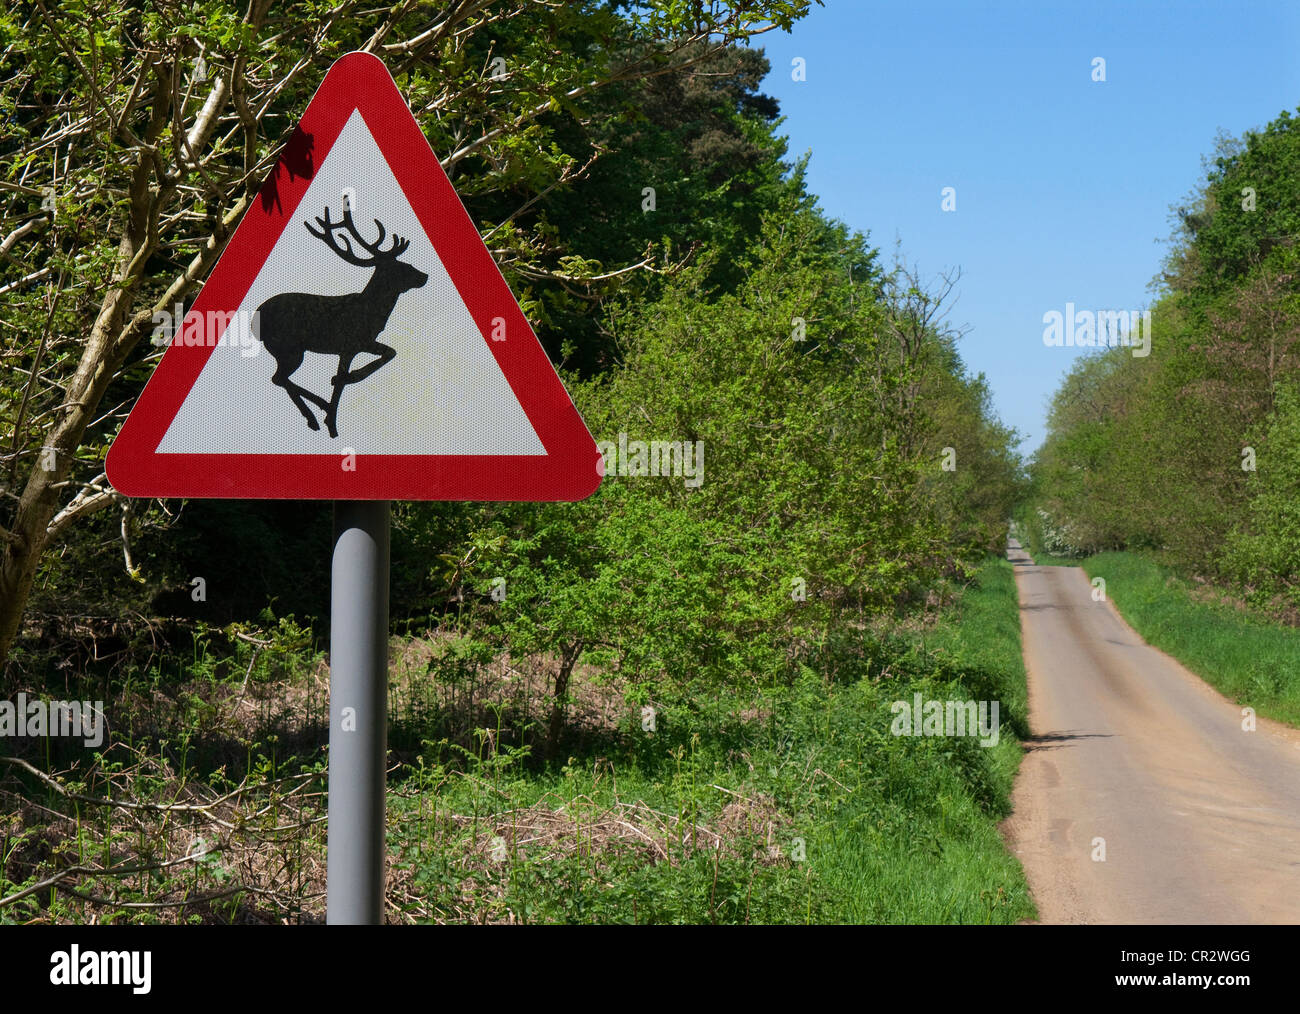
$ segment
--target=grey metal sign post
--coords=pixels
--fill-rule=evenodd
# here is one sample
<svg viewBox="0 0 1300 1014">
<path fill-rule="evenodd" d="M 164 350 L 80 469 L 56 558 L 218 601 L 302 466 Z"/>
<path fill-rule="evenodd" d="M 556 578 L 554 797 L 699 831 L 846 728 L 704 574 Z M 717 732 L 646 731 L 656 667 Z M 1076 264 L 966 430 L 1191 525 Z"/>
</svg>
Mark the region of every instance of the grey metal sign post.
<svg viewBox="0 0 1300 1014">
<path fill-rule="evenodd" d="M 334 505 L 334 542 L 331 573 L 330 716 L 328 777 L 327 924 L 381 924 L 384 898 L 387 675 L 389 592 L 390 501 L 336 501 Z"/>
</svg>

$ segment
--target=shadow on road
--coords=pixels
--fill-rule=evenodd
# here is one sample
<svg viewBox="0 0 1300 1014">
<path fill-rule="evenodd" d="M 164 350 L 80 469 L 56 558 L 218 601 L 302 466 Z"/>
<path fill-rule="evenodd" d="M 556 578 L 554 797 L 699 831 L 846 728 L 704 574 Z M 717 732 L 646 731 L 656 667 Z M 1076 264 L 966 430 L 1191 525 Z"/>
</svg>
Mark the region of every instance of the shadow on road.
<svg viewBox="0 0 1300 1014">
<path fill-rule="evenodd" d="M 1112 734 L 1088 733 L 1071 731 L 1051 732 L 1029 737 L 1023 740 L 1023 746 L 1026 752 L 1040 750 L 1056 749 L 1074 742 L 1086 739 L 1099 738 L 1112 738 Z"/>
</svg>

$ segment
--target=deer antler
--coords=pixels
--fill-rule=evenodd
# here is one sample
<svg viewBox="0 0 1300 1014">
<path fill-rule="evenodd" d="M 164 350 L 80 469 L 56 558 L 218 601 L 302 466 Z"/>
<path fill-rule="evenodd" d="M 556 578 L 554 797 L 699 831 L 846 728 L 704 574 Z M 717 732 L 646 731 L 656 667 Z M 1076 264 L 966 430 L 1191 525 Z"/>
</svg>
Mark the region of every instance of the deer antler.
<svg viewBox="0 0 1300 1014">
<path fill-rule="evenodd" d="M 303 223 L 309 233 L 325 242 L 333 252 L 346 262 L 359 266 L 373 266 L 376 262 L 374 258 L 367 259 L 360 256 L 354 251 L 347 235 L 338 235 L 336 230 L 345 226 L 350 234 L 360 242 L 351 223 L 350 212 L 345 209 L 343 222 L 332 222 L 330 211 L 327 205 L 323 217 L 317 217 L 315 221 L 320 228 L 319 232 L 306 222 Z"/>
<path fill-rule="evenodd" d="M 394 235 L 392 244 L 386 251 L 380 248 L 387 234 L 384 225 L 377 219 L 373 219 L 380 235 L 371 243 L 360 235 L 353 222 L 350 208 L 345 200 L 342 221 L 336 222 L 331 220 L 330 210 L 327 206 L 323 217 L 316 218 L 319 231 L 304 221 L 304 225 L 311 234 L 326 243 L 336 255 L 347 262 L 359 266 L 373 266 L 381 259 L 395 259 L 409 247 L 409 241 Z M 363 258 L 353 250 L 352 241 L 370 254 L 370 258 Z M 337 233 L 340 228 L 346 229 L 346 235 Z"/>
</svg>

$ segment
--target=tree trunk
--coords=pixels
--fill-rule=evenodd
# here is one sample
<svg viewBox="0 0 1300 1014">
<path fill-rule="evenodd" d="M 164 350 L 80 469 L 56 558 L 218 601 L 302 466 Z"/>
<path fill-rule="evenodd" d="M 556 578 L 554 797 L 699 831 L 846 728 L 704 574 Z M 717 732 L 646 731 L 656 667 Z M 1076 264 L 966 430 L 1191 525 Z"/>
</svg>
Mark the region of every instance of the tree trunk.
<svg viewBox="0 0 1300 1014">
<path fill-rule="evenodd" d="M 583 647 L 583 642 L 576 642 L 563 650 L 561 665 L 557 673 L 552 711 L 549 722 L 547 752 L 553 756 L 558 747 L 564 724 L 564 711 L 571 674 Z"/>
<path fill-rule="evenodd" d="M 0 556 L 0 673 L 4 672 L 43 553 L 51 541 L 50 528 L 82 440 L 107 389 L 132 349 L 153 327 L 153 305 L 127 317 L 144 272 L 145 262 L 157 247 L 157 215 L 176 188 L 170 179 L 157 185 L 156 164 L 148 152 L 140 150 L 129 190 L 130 201 L 118 248 L 114 282 L 102 302 L 73 377 L 66 386 L 63 403 L 43 445 L 53 453 L 52 469 L 45 469 L 45 454 L 30 473 L 9 531 L 0 530 L 3 552 Z M 190 290 L 214 262 L 249 199 L 240 198 L 186 269 L 155 304 L 166 308 Z M 153 113 L 143 141 L 152 146 L 170 121 L 173 67 L 159 62 L 148 68 L 154 75 Z M 193 149 L 205 144 L 215 122 L 218 103 L 210 100 L 187 139 Z M 214 94 L 223 99 L 226 90 L 223 77 L 214 88 Z M 107 499 L 96 499 L 91 508 L 103 506 Z"/>
</svg>

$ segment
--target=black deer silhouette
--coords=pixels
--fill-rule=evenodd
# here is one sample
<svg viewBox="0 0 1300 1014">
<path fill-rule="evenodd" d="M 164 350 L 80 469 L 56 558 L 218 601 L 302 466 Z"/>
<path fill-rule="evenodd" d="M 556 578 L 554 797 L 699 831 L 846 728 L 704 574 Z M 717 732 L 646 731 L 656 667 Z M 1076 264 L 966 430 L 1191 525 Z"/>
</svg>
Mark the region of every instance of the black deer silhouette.
<svg viewBox="0 0 1300 1014">
<path fill-rule="evenodd" d="M 395 358 L 396 350 L 378 341 L 401 293 L 425 285 L 429 275 L 397 258 L 408 249 L 410 241 L 394 235 L 389 249 L 381 249 L 387 232 L 378 219 L 373 220 L 380 233 L 374 242 L 368 242 L 356 231 L 346 197 L 341 222 L 332 222 L 328 206 L 323 217 L 315 218 L 319 230 L 304 222 L 304 227 L 347 263 L 375 270 L 362 292 L 333 296 L 286 292 L 267 299 L 259 306 L 251 329 L 277 362 L 272 382 L 285 389 L 313 431 L 321 428 L 307 401 L 325 410 L 324 422 L 331 438 L 337 437 L 337 415 L 343 388 L 366 378 Z M 332 397 L 327 401 L 291 380 L 291 375 L 300 367 L 307 352 L 338 356 L 338 368 L 332 380 Z M 351 365 L 355 357 L 366 353 L 379 357 L 353 371 Z M 353 249 L 353 241 L 370 256 L 364 257 Z"/>
</svg>

